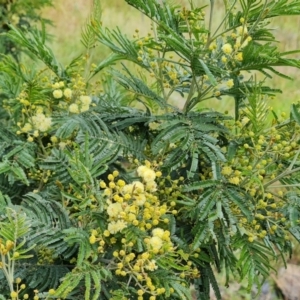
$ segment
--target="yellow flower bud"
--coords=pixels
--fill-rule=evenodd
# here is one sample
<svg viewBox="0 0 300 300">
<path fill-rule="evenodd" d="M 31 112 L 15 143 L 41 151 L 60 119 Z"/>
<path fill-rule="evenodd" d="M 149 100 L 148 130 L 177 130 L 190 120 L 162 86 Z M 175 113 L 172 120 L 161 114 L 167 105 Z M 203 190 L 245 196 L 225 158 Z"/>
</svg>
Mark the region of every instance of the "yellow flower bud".
<svg viewBox="0 0 300 300">
<path fill-rule="evenodd" d="M 106 188 L 106 183 L 104 181 L 100 181 L 99 184 L 100 187 L 102 188 Z"/>
<path fill-rule="evenodd" d="M 96 241 L 96 237 L 93 235 L 91 235 L 89 239 L 90 244 L 94 244 Z"/>
<path fill-rule="evenodd" d="M 6 250 L 9 251 L 13 248 L 14 244 L 12 241 L 8 240 L 6 242 Z"/>
<path fill-rule="evenodd" d="M 48 291 L 49 295 L 54 295 L 56 291 L 53 289 L 51 289 Z"/>
<path fill-rule="evenodd" d="M 119 176 L 119 172 L 116 170 L 114 171 L 113 172 L 113 176 L 115 177 Z"/>
<path fill-rule="evenodd" d="M 157 178 L 158 176 L 158 178 L 162 176 L 162 172 L 161 171 L 157 171 L 155 174 Z"/>
<path fill-rule="evenodd" d="M 107 178 L 109 179 L 107 180 L 113 181 L 114 179 L 114 178 L 113 174 L 109 174 Z"/>
</svg>

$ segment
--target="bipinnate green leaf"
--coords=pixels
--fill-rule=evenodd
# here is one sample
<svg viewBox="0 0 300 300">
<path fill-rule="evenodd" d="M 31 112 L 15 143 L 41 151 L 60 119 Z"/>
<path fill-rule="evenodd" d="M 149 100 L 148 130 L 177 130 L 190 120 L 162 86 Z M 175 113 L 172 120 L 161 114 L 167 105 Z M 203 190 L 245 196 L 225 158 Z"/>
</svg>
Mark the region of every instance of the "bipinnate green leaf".
<svg viewBox="0 0 300 300">
<path fill-rule="evenodd" d="M 300 124 L 300 120 L 299 105 L 295 104 L 292 104 L 291 107 L 291 119 L 295 120 L 298 124 Z"/>
</svg>

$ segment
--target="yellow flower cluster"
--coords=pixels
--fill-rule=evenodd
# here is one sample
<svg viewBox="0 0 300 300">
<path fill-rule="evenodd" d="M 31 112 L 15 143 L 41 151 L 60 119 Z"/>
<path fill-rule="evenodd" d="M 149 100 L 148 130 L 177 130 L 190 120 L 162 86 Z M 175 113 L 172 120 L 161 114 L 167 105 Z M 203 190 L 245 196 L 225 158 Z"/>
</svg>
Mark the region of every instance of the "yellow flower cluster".
<svg viewBox="0 0 300 300">
<path fill-rule="evenodd" d="M 26 286 L 25 284 L 21 284 L 22 279 L 19 277 L 18 276 L 15 280 L 17 287 L 16 291 L 12 291 L 10 294 L 12 300 L 21 299 L 19 298 L 18 297 L 20 292 L 26 288 Z M 29 295 L 28 294 L 24 294 L 23 297 L 23 299 L 29 299 Z M 37 300 L 40 298 L 36 295 L 37 296 L 33 297 L 33 300 Z M 35 290 L 35 294 L 39 293 L 37 292 L 39 291 Z"/>
<path fill-rule="evenodd" d="M 143 179 L 146 183 L 153 182 L 155 181 L 156 175 L 154 171 L 147 166 L 143 166 L 145 165 L 138 167 L 137 171 L 138 175 L 139 176 L 143 178 Z"/>
<path fill-rule="evenodd" d="M 115 275 L 123 277 L 129 276 L 133 280 L 143 289 L 137 290 L 138 300 L 143 300 L 145 295 L 150 299 L 155 299 L 159 295 L 165 294 L 166 290 L 160 284 L 152 282 L 151 273 L 160 268 L 158 261 L 162 258 L 167 257 L 186 269 L 181 275 L 188 278 L 199 277 L 198 271 L 192 268 L 192 263 L 187 264 L 188 254 L 178 254 L 171 240 L 171 233 L 169 229 L 169 215 L 177 213 L 176 206 L 174 190 L 171 192 L 172 188 L 164 188 L 165 201 L 157 195 L 162 195 L 159 190 L 162 182 L 164 185 L 164 178 L 157 185 L 156 181 L 163 175 L 160 171 L 155 171 L 150 162 L 146 161 L 137 168 L 137 176 L 141 179 L 128 183 L 119 178 L 119 172 L 115 171 L 107 176 L 108 182 L 100 181 L 100 186 L 106 199 L 106 204 L 105 209 L 107 216 L 107 228 L 103 231 L 99 230 L 92 230 L 89 240 L 91 244 L 99 243 L 98 253 L 106 253 L 104 246 L 113 244 L 117 248 L 113 253 L 113 260 L 115 264 Z M 137 232 L 133 236 L 131 232 Z M 168 200 L 170 197 L 173 201 Z"/>
<path fill-rule="evenodd" d="M 224 166 L 221 171 L 221 174 L 225 176 L 226 177 L 228 177 L 228 181 L 233 184 L 235 185 L 239 185 L 241 178 L 241 172 L 237 170 L 233 171 L 233 169 L 229 166 Z"/>
<path fill-rule="evenodd" d="M 222 46 L 222 51 L 226 54 L 231 54 L 233 50 L 231 44 L 227 43 Z"/>
<path fill-rule="evenodd" d="M 245 204 L 252 212 L 254 219 L 250 221 L 236 204 L 231 203 L 231 209 L 238 219 L 238 226 L 247 236 L 249 242 L 253 242 L 257 239 L 263 239 L 267 236 L 272 238 L 272 235 L 285 239 L 289 239 L 289 233 L 288 229 L 290 225 L 286 217 L 282 211 L 282 207 L 288 205 L 286 201 L 286 191 L 275 189 L 272 183 L 276 183 L 282 176 L 282 164 L 279 163 L 281 159 L 291 158 L 297 155 L 297 143 L 299 136 L 291 134 L 288 128 L 282 127 L 278 128 L 275 126 L 270 128 L 267 135 L 263 130 L 259 133 L 252 123 L 250 118 L 251 114 L 248 109 L 244 109 L 238 121 L 230 121 L 226 126 L 236 133 L 237 132 L 242 141 L 237 149 L 238 153 L 235 158 L 225 163 L 222 167 L 221 173 L 228 182 L 239 187 L 244 194 L 246 199 Z M 277 124 L 274 120 L 272 124 Z"/>
<path fill-rule="evenodd" d="M 38 253 L 38 265 L 49 265 L 54 263 L 54 250 L 52 249 L 50 249 L 44 246 L 42 246 L 37 249 Z"/>
<path fill-rule="evenodd" d="M 14 246 L 14 242 L 13 242 L 9 240 L 8 240 L 4 243 L 0 238 L 0 255 L 4 255 L 2 256 L 8 255 L 6 254 L 10 252 L 8 251 L 11 251 Z M 1 263 L 0 265 L 0 269 L 2 267 Z M 2 261 L 3 263 L 3 260 Z"/>
<path fill-rule="evenodd" d="M 172 244 L 170 240 L 170 233 L 167 229 L 166 231 L 160 228 L 156 228 L 152 230 L 152 237 L 148 240 L 147 240 L 149 247 L 149 251 L 153 250 L 153 253 L 158 253 L 161 248 L 165 245 L 167 245 L 171 250 Z"/>
<path fill-rule="evenodd" d="M 18 247 L 15 247 L 15 243 L 13 241 L 9 240 L 4 241 L 0 238 L 0 269 L 2 269 L 4 274 L 9 274 L 9 276 L 14 274 L 11 272 L 12 266 L 12 262 L 16 259 L 20 258 L 20 253 L 17 251 Z M 17 283 L 17 287 L 16 291 L 12 290 L 11 291 L 11 296 L 12 300 L 14 300 L 18 299 L 18 296 L 20 291 L 25 289 L 27 285 L 23 284 L 19 284 L 21 283 L 21 278 L 16 278 L 15 281 L 16 285 Z M 23 299 L 28 299 L 28 294 L 23 295 Z"/>
<path fill-rule="evenodd" d="M 33 128 L 34 128 L 42 132 L 45 132 L 50 129 L 51 125 L 52 122 L 51 117 L 46 117 L 45 114 L 41 113 L 37 113 L 36 115 L 32 116 L 31 120 L 32 122 Z"/>
<path fill-rule="evenodd" d="M 59 99 L 62 98 L 63 94 L 62 90 L 58 89 L 53 91 L 53 96 L 55 99 Z"/>
<path fill-rule="evenodd" d="M 19 126 L 20 130 L 17 131 L 17 135 L 18 134 L 24 133 L 31 134 L 35 137 L 38 137 L 40 134 L 40 132 L 44 133 L 48 131 L 51 127 L 52 123 L 52 118 L 45 115 L 43 111 L 43 108 L 38 106 L 39 107 L 35 107 L 34 114 L 33 116 L 32 113 L 33 107 L 32 107 L 24 112 L 28 117 L 24 124 L 22 126 L 22 122 L 18 122 L 17 125 Z M 29 135 L 28 140 L 33 142 L 33 138 Z"/>
<path fill-rule="evenodd" d="M 59 81 L 61 82 L 57 82 L 52 85 L 53 90 L 54 89 L 52 94 L 55 99 L 59 99 L 63 97 L 63 91 L 61 90 L 65 85 L 63 81 Z"/>
<path fill-rule="evenodd" d="M 208 49 L 212 51 L 210 57 L 217 60 L 220 60 L 224 66 L 224 69 L 227 69 L 229 71 L 244 60 L 243 49 L 250 43 L 253 38 L 249 35 L 247 25 L 244 18 L 241 18 L 241 23 L 242 25 L 235 29 L 229 36 L 225 37 L 224 36 L 219 38 L 218 41 L 212 41 Z M 218 78 L 219 85 L 213 89 L 213 95 L 219 99 L 223 95 L 222 91 L 230 89 L 234 87 L 234 80 L 230 78 Z M 203 86 L 204 89 L 208 87 L 206 82 Z M 203 79 L 207 80 L 203 75 Z"/>
<path fill-rule="evenodd" d="M 72 113 L 77 114 L 81 112 L 85 112 L 89 110 L 91 102 L 92 102 L 90 96 L 89 96 L 84 95 L 80 96 L 78 101 L 75 102 L 77 103 L 72 103 L 69 107 L 69 111 Z"/>
<path fill-rule="evenodd" d="M 92 102 L 91 97 L 87 95 L 84 95 L 84 88 L 85 84 L 80 77 L 75 85 L 76 79 L 73 80 L 74 84 L 72 88 L 68 87 L 64 88 L 65 86 L 64 82 L 58 82 L 52 85 L 53 91 L 53 97 L 56 99 L 61 99 L 59 106 L 64 109 L 67 109 L 70 113 L 77 114 L 88 111 Z M 73 103 L 70 103 L 72 100 L 73 99 Z"/>
<path fill-rule="evenodd" d="M 241 20 L 242 26 L 240 26 L 234 31 L 236 32 L 231 33 L 230 39 L 226 42 L 223 45 L 221 49 L 224 55 L 221 57 L 221 61 L 225 64 L 233 60 L 239 62 L 243 61 L 243 48 L 247 46 L 252 39 L 252 38 L 248 33 L 248 29 L 245 23 L 245 19 L 241 17 Z M 231 41 L 233 40 L 234 42 Z M 231 87 L 230 85 L 229 88 Z"/>
<path fill-rule="evenodd" d="M 157 196 L 153 194 L 157 189 L 157 185 L 155 181 L 157 174 L 160 176 L 160 172 L 156 172 L 149 167 L 149 164 L 138 167 L 137 172 L 138 176 L 141 177 L 141 181 L 136 180 L 131 183 L 127 184 L 121 179 L 115 180 L 119 173 L 116 171 L 108 176 L 109 182 L 107 186 L 104 182 L 100 182 L 100 187 L 104 188 L 104 193 L 107 197 L 107 206 L 106 210 L 109 218 L 109 221 L 107 229 L 110 234 L 116 234 L 131 225 L 136 226 L 143 230 L 151 229 L 152 227 L 157 225 L 161 222 L 167 222 L 168 219 L 162 220 L 161 217 L 167 212 L 167 208 L 166 204 L 160 205 Z"/>
<path fill-rule="evenodd" d="M 53 90 L 54 89 L 59 89 L 64 87 L 65 85 L 63 81 L 60 81 L 55 83 L 52 85 Z"/>
<path fill-rule="evenodd" d="M 64 91 L 63 95 L 64 93 L 64 95 L 67 99 L 71 99 L 73 93 L 71 89 L 70 88 L 66 88 Z"/>
</svg>

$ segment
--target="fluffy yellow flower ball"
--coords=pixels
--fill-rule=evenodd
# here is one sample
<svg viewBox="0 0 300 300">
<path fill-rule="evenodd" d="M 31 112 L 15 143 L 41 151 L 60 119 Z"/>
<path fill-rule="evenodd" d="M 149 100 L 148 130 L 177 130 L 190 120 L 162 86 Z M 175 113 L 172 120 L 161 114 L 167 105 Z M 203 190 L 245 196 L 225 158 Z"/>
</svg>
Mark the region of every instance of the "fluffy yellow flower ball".
<svg viewBox="0 0 300 300">
<path fill-rule="evenodd" d="M 53 91 L 53 96 L 55 99 L 59 99 L 62 98 L 63 94 L 62 90 L 58 89 Z"/>
<path fill-rule="evenodd" d="M 56 89 L 60 88 L 60 86 L 58 82 L 57 82 L 53 84 L 52 87 L 52 88 Z"/>
<path fill-rule="evenodd" d="M 93 235 L 92 234 L 89 238 L 89 240 L 90 244 L 94 244 L 96 241 L 96 237 Z"/>
<path fill-rule="evenodd" d="M 152 230 L 152 235 L 155 236 L 160 237 L 158 238 L 163 238 L 164 232 L 164 230 L 160 228 L 156 228 Z"/>
<path fill-rule="evenodd" d="M 140 166 L 137 168 L 137 172 L 138 176 L 143 177 L 144 172 L 149 169 L 145 166 L 143 164 L 142 166 Z"/>
<path fill-rule="evenodd" d="M 240 52 L 235 55 L 235 59 L 238 61 L 243 61 L 243 54 L 244 53 Z"/>
<path fill-rule="evenodd" d="M 146 166 L 143 165 L 138 167 L 137 172 L 138 176 L 142 177 L 145 182 L 153 182 L 155 179 L 156 178 L 156 174 L 153 170 Z"/>
<path fill-rule="evenodd" d="M 89 106 L 91 104 L 91 100 L 90 96 L 86 96 L 82 95 L 81 97 L 80 95 L 80 102 L 81 102 L 83 106 Z"/>
<path fill-rule="evenodd" d="M 237 177 L 233 177 L 229 179 L 229 182 L 233 184 L 238 185 L 240 181 L 241 180 Z"/>
<path fill-rule="evenodd" d="M 229 79 L 226 83 L 226 84 L 228 88 L 232 88 L 234 86 L 234 82 L 233 79 Z"/>
<path fill-rule="evenodd" d="M 71 113 L 78 114 L 80 112 L 79 109 L 78 105 L 74 103 L 69 106 L 69 110 Z"/>
<path fill-rule="evenodd" d="M 119 221 L 114 221 L 108 224 L 108 229 L 109 233 L 114 234 L 118 232 L 123 230 L 123 229 L 127 227 L 127 223 L 126 222 L 122 220 L 117 220 Z"/>
<path fill-rule="evenodd" d="M 32 130 L 32 125 L 28 123 L 24 123 L 26 124 L 22 127 L 24 128 L 21 128 L 21 131 L 26 133 Z"/>
<path fill-rule="evenodd" d="M 120 203 L 114 203 L 110 204 L 107 208 L 107 212 L 110 217 L 117 217 L 120 213 L 121 212 L 123 211 L 122 206 Z"/>
<path fill-rule="evenodd" d="M 72 90 L 70 88 L 66 88 L 64 91 L 64 96 L 69 99 L 72 97 Z"/>
<path fill-rule="evenodd" d="M 137 193 L 143 193 L 144 191 L 144 184 L 139 181 L 134 181 L 132 182 L 134 189 L 133 191 Z"/>
<path fill-rule="evenodd" d="M 80 109 L 81 112 L 85 112 L 89 110 L 90 106 L 88 105 L 82 105 Z"/>
<path fill-rule="evenodd" d="M 56 291 L 53 289 L 51 289 L 47 292 L 51 295 L 54 295 Z"/>
<path fill-rule="evenodd" d="M 157 185 L 155 181 L 148 181 L 150 182 L 146 182 L 146 187 L 145 187 L 147 191 L 153 192 L 157 191 Z"/>
<path fill-rule="evenodd" d="M 143 177 L 144 181 L 149 182 L 153 182 L 155 180 L 156 176 L 155 172 L 151 169 L 149 169 L 145 171 L 143 175 Z"/>
<path fill-rule="evenodd" d="M 223 166 L 221 173 L 224 175 L 230 175 L 233 171 L 231 167 L 227 166 L 225 166 L 224 168 Z"/>
<path fill-rule="evenodd" d="M 135 196 L 134 195 L 136 205 L 140 206 L 144 205 L 145 201 L 146 203 L 146 198 L 144 194 L 139 194 Z"/>
<path fill-rule="evenodd" d="M 149 244 L 153 250 L 160 250 L 163 245 L 163 242 L 161 238 L 157 236 L 154 236 L 150 238 L 149 243 Z"/>
<path fill-rule="evenodd" d="M 52 121 L 51 117 L 46 117 L 43 113 L 39 113 L 32 117 L 32 123 L 35 128 L 40 131 L 43 132 L 47 131 L 51 126 Z"/>
<path fill-rule="evenodd" d="M 52 143 L 57 143 L 58 142 L 58 138 L 55 136 L 51 136 L 51 138 L 50 139 Z"/>
<path fill-rule="evenodd" d="M 222 50 L 225 54 L 231 54 L 233 50 L 231 45 L 228 43 L 227 43 L 223 45 Z"/>
</svg>

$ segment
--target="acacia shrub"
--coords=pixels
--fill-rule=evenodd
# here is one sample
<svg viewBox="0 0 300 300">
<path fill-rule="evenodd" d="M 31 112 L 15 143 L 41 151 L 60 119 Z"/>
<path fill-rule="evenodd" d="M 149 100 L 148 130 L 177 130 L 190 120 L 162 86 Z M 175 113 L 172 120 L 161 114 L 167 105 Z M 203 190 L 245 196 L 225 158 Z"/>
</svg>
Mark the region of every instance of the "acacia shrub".
<svg viewBox="0 0 300 300">
<path fill-rule="evenodd" d="M 140 300 L 183 299 L 209 299 L 211 286 L 218 300 L 221 296 L 214 273 L 225 269 L 227 283 L 231 272 L 240 280 L 247 279 L 249 289 L 255 284 L 260 286 L 272 268 L 272 260 L 292 252 L 290 233 L 299 240 L 299 116 L 299 104 L 292 105 L 290 116 L 278 115 L 268 107 L 268 98 L 279 91 L 252 76 L 243 75 L 258 70 L 266 76 L 287 76 L 276 70 L 276 66 L 299 67 L 299 61 L 280 51 L 268 23 L 269 19 L 282 15 L 296 15 L 300 13 L 298 1 L 280 1 L 263 4 L 253 1 L 241 1 L 225 6 L 225 18 L 215 32 L 206 23 L 203 9 L 192 4 L 189 9 L 154 1 L 126 0 L 152 20 L 152 34 L 129 38 L 119 29 L 111 30 L 104 27 L 99 20 L 100 6 L 96 0 L 93 11 L 82 31 L 82 41 L 87 51 L 64 68 L 46 44 L 45 34 L 37 30 L 12 27 L 6 36 L 44 63 L 44 69 L 22 64 L 7 55 L 1 62 L 0 84 L 5 98 L 0 111 L 10 117 L 1 119 L 0 133 L 0 256 L 0 293 L 7 299 L 136 299 Z M 214 98 L 234 103 L 233 116 L 215 110 L 203 109 L 202 103 Z M 95 63 L 91 61 L 92 53 L 98 44 L 108 47 L 112 52 L 105 60 Z M 171 102 L 173 93 L 178 93 L 185 99 L 181 109 Z M 213 22 L 214 10 L 212 1 L 209 23 Z M 139 72 L 134 72 L 126 65 L 135 65 Z M 121 61 L 123 69 L 112 67 Z"/>
</svg>

